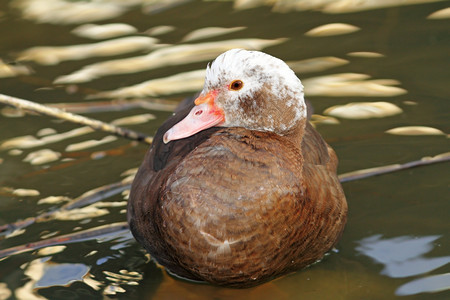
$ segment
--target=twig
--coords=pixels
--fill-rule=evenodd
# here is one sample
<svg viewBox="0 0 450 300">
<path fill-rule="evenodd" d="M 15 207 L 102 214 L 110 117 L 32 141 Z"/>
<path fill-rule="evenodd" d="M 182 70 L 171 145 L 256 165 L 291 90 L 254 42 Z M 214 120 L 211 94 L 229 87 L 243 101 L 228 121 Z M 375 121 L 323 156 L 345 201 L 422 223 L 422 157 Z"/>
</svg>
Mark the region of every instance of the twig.
<svg viewBox="0 0 450 300">
<path fill-rule="evenodd" d="M 7 256 L 14 255 L 46 247 L 57 245 L 66 244 L 90 240 L 98 239 L 105 235 L 114 234 L 118 235 L 124 233 L 129 233 L 128 224 L 125 222 L 120 222 L 118 223 L 108 224 L 78 232 L 59 236 L 56 237 L 29 243 L 22 245 L 0 250 L 0 259 Z"/>
<path fill-rule="evenodd" d="M 45 212 L 37 216 L 28 218 L 11 223 L 0 226 L 0 236 L 5 235 L 16 230 L 24 228 L 29 226 L 35 223 L 48 221 L 53 220 L 55 214 L 62 211 L 67 211 L 76 208 L 82 207 L 108 198 L 120 193 L 125 190 L 131 188 L 131 182 L 126 182 L 121 181 L 114 183 L 99 187 L 94 190 L 84 194 L 60 207 L 57 210 Z"/>
<path fill-rule="evenodd" d="M 131 189 L 131 182 L 120 181 L 118 182 L 102 186 L 82 195 L 74 200 L 67 203 L 61 207 L 61 209 L 68 210 L 85 206 L 91 204 L 95 203 L 104 199 L 106 199 L 116 195 L 127 189 Z"/>
<path fill-rule="evenodd" d="M 357 180 L 365 178 L 384 174 L 402 170 L 415 167 L 420 166 L 442 162 L 449 161 L 450 159 L 450 152 L 437 155 L 433 157 L 425 157 L 419 160 L 409 162 L 402 164 L 396 164 L 379 167 L 360 170 L 342 174 L 339 177 L 341 183 Z"/>
<path fill-rule="evenodd" d="M 0 103 L 16 107 L 17 108 L 34 112 L 45 115 L 54 117 L 76 123 L 89 126 L 93 129 L 111 133 L 118 136 L 146 143 L 151 145 L 152 138 L 142 133 L 140 133 L 127 129 L 119 127 L 103 122 L 82 116 L 67 112 L 58 108 L 50 107 L 26 100 L 13 97 L 2 94 L 0 94 Z"/>
</svg>

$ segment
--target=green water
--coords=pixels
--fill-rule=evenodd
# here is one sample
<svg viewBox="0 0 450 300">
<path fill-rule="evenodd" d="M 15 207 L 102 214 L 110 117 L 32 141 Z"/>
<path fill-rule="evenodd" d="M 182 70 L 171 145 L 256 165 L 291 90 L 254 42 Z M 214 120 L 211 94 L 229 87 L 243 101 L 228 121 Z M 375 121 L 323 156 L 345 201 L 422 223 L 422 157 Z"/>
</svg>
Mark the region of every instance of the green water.
<svg viewBox="0 0 450 300">
<path fill-rule="evenodd" d="M 28 252 L 0 259 L 0 299 L 31 298 L 66 299 L 116 297 L 127 299 L 426 299 L 449 299 L 450 228 L 449 223 L 448 162 L 342 184 L 350 207 L 348 224 L 336 251 L 314 266 L 255 288 L 236 290 L 191 283 L 172 278 L 148 259 L 140 246 L 126 233 L 101 239 L 68 244 L 61 251 L 51 254 Z M 231 2 L 191 1 L 150 12 L 136 1 L 114 17 L 100 21 L 89 21 L 96 24 L 123 23 L 134 26 L 142 37 L 147 29 L 162 25 L 174 26 L 172 31 L 156 36 L 161 44 L 182 44 L 181 39 L 187 34 L 200 28 L 245 26 L 243 30 L 189 42 L 188 44 L 253 38 L 266 39 L 289 38 L 284 42 L 262 50 L 289 62 L 332 55 L 349 61 L 346 65 L 298 75 L 302 80 L 319 76 L 344 73 L 367 74 L 372 79 L 395 79 L 407 93 L 392 96 L 384 95 L 333 96 L 328 94 L 307 97 L 313 104 L 316 114 L 322 114 L 327 107 L 354 102 L 386 101 L 396 105 L 404 112 L 390 117 L 353 120 L 339 118 L 338 125 L 318 124 L 317 129 L 337 152 L 340 162 L 339 173 L 414 160 L 449 151 L 449 141 L 445 135 L 397 136 L 384 133 L 388 129 L 403 126 L 428 126 L 449 133 L 449 108 L 450 48 L 449 19 L 426 19 L 429 14 L 449 6 L 449 1 L 332 14 L 314 10 L 275 12 L 268 5 L 238 11 Z M 59 208 L 62 204 L 38 204 L 38 200 L 51 196 L 77 197 L 88 190 L 122 180 L 121 172 L 138 167 L 148 146 L 121 139 L 96 147 L 70 152 L 65 147 L 90 139 L 102 139 L 106 134 L 97 132 L 46 145 L 24 149 L 19 153 L 0 150 L 0 226 Z M 189 62 L 126 74 L 113 74 L 79 84 L 63 85 L 52 83 L 55 79 L 97 62 L 143 55 L 153 50 L 140 50 L 117 55 L 64 61 L 56 65 L 44 65 L 31 61 L 17 62 L 33 71 L 29 74 L 0 79 L 0 93 L 43 103 L 87 103 L 86 95 L 133 85 L 148 80 L 205 68 L 207 61 Z M 2 1 L 0 5 L 0 58 L 5 62 L 14 62 L 22 50 L 37 46 L 60 46 L 99 42 L 76 36 L 70 32 L 80 24 L 52 24 L 24 18 L 22 12 L 13 5 L 17 1 Z M 21 234 L 0 237 L 0 250 L 46 238 L 127 220 L 123 205 L 104 207 L 106 214 L 74 220 L 54 220 L 32 224 Z M 36 136 L 41 128 L 53 128 L 59 133 L 71 130 L 79 126 L 36 115 L 9 117 L 2 114 L 0 118 L 0 141 L 27 135 Z M 89 117 L 108 121 L 127 116 L 150 113 L 157 117 L 149 122 L 126 127 L 152 135 L 170 112 L 136 108 L 131 110 L 90 113 Z M 361 29 L 352 33 L 323 37 L 308 37 L 303 34 L 315 27 L 330 23 L 348 23 Z M 61 153 L 59 160 L 35 166 L 24 160 L 28 154 L 46 148 Z M 38 190 L 40 196 L 12 196 L 11 191 L 20 188 Z M 165 99 L 178 101 L 192 92 L 180 91 L 159 96 Z M 380 53 L 383 57 L 355 57 L 347 54 L 360 51 Z M 125 198 L 119 194 L 103 201 L 122 203 Z M 105 151 L 101 158 L 93 159 L 92 153 Z"/>
</svg>

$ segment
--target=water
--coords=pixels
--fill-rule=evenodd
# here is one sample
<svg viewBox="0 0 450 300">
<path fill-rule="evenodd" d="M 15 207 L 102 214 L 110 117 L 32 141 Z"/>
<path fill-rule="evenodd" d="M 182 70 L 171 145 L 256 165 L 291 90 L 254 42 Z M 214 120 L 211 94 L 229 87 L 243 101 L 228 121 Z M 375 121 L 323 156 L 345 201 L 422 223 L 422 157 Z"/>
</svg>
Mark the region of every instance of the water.
<svg viewBox="0 0 450 300">
<path fill-rule="evenodd" d="M 331 8 L 324 5 L 313 10 L 297 10 L 278 4 L 277 11 L 254 2 L 256 7 L 240 10 L 244 2 L 194 1 L 156 7 L 143 5 L 138 1 L 112 1 L 93 14 L 96 19 L 109 12 L 102 20 L 82 20 L 69 24 L 77 8 L 57 10 L 68 14 L 60 18 L 54 11 L 48 20 L 27 18 L 17 4 L 31 1 L 5 1 L 0 4 L 0 58 L 5 62 L 14 62 L 27 49 L 38 46 L 64 46 L 102 42 L 77 36 L 70 32 L 82 23 L 123 23 L 135 27 L 138 33 L 126 35 L 148 36 L 145 31 L 152 28 L 157 44 L 200 45 L 189 50 L 180 50 L 188 59 L 175 62 L 175 57 L 157 68 L 135 71 L 144 64 L 128 64 L 131 73 L 104 71 L 95 79 L 80 76 L 86 82 L 57 84 L 53 81 L 96 63 L 145 55 L 163 49 L 149 41 L 114 55 L 92 54 L 75 61 L 72 53 L 58 64 L 47 65 L 29 59 L 13 64 L 14 70 L 22 75 L 0 79 L 0 93 L 43 103 L 87 103 L 86 96 L 135 85 L 145 81 L 203 69 L 209 59 L 190 54 L 206 47 L 200 43 L 252 39 L 270 40 L 271 46 L 256 44 L 264 51 L 290 62 L 330 56 L 341 59 L 336 65 L 308 71 L 303 63 L 298 75 L 305 82 L 307 98 L 313 103 L 317 115 L 331 106 L 357 102 L 390 102 L 404 111 L 388 117 L 363 119 L 339 119 L 338 125 L 318 124 L 317 129 L 335 149 L 340 160 L 339 173 L 414 160 L 449 151 L 449 142 L 445 135 L 396 136 L 383 133 L 389 129 L 410 125 L 428 126 L 448 133 L 449 19 L 428 19 L 429 15 L 448 6 L 449 1 L 354 11 L 327 13 Z M 167 299 L 449 299 L 449 282 L 448 163 L 442 163 L 343 184 L 349 205 L 349 221 L 337 250 L 314 266 L 255 288 L 236 290 L 191 283 L 172 278 L 149 260 L 145 253 L 126 230 L 78 243 L 60 242 L 61 247 L 12 255 L 0 261 L 0 298 L 49 299 L 117 297 L 131 299 L 153 298 Z M 75 198 L 92 189 L 119 181 L 125 177 L 122 173 L 139 165 L 148 146 L 120 139 L 91 148 L 68 151 L 67 146 L 92 139 L 101 140 L 107 134 L 95 132 L 32 148 L 0 150 L 0 224 L 7 224 L 56 209 L 65 202 L 37 204 L 39 200 L 51 196 Z M 102 201 L 103 205 L 93 207 L 78 219 L 72 215 L 33 224 L 10 236 L 0 237 L 0 249 L 7 248 L 109 224 L 125 221 L 125 195 L 118 194 Z M 0 141 L 27 135 L 37 136 L 40 129 L 51 128 L 60 134 L 80 126 L 36 115 L 13 117 L 3 110 L 0 119 Z M 171 112 L 138 108 L 128 110 L 91 113 L 87 116 L 110 122 L 123 117 L 152 113 L 156 118 L 143 123 L 125 126 L 151 135 Z M 190 82 L 185 77 L 175 83 L 157 82 L 150 94 L 133 97 L 141 99 L 151 96 L 177 101 L 193 93 L 201 84 L 201 76 L 195 74 Z M 346 84 L 329 86 L 316 93 L 313 78 L 344 73 L 365 74 Z M 326 36 L 305 36 L 310 29 L 330 23 L 345 23 L 360 29 L 346 34 Z M 36 165 L 23 161 L 29 154 L 42 149 L 49 149 L 62 155 L 54 161 Z M 215 35 L 181 43 L 187 34 L 206 27 L 239 28 L 229 32 L 212 31 Z M 18 188 L 38 190 L 39 196 L 18 196 L 11 193 Z M 355 56 L 352 52 L 372 52 L 371 56 L 364 54 Z M 46 11 L 51 12 L 51 1 L 46 1 Z M 97 101 L 110 101 L 104 93 Z M 356 94 L 348 91 L 361 86 Z M 326 78 L 326 83 L 341 77 Z M 213 44 L 212 52 L 220 46 Z"/>
</svg>

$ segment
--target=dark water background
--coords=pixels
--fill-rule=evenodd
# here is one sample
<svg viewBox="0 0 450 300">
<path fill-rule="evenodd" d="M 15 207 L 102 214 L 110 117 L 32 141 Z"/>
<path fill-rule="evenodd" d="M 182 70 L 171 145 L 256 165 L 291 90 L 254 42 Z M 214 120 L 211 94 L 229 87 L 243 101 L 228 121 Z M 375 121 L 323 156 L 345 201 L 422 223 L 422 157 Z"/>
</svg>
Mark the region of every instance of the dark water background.
<svg viewBox="0 0 450 300">
<path fill-rule="evenodd" d="M 54 254 L 27 252 L 0 259 L 0 299 L 68 299 L 114 297 L 131 299 L 450 299 L 449 184 L 448 162 L 343 184 L 349 205 L 349 221 L 336 253 L 332 253 L 321 262 L 307 269 L 252 289 L 236 290 L 191 283 L 172 278 L 147 258 L 145 253 L 127 232 L 72 244 Z M 404 112 L 390 117 L 355 120 L 341 119 L 338 125 L 317 124 L 318 130 L 336 151 L 340 160 L 339 173 L 414 160 L 449 151 L 449 141 L 446 135 L 397 136 L 384 133 L 387 129 L 413 125 L 428 126 L 449 133 L 450 19 L 428 19 L 429 14 L 449 6 L 449 1 L 331 14 L 313 10 L 274 12 L 269 5 L 242 10 L 235 9 L 232 2 L 190 1 L 148 12 L 148 7 L 136 1 L 115 17 L 91 23 L 102 24 L 121 22 L 132 25 L 141 32 L 159 25 L 173 25 L 173 30 L 157 37 L 161 44 L 180 44 L 183 37 L 194 30 L 212 26 L 223 27 L 246 26 L 244 30 L 188 43 L 253 38 L 267 39 L 288 38 L 285 42 L 262 50 L 288 61 L 330 56 L 346 59 L 349 63 L 329 69 L 298 75 L 301 79 L 340 73 L 365 73 L 373 79 L 394 79 L 407 93 L 394 96 L 345 96 L 321 95 L 308 97 L 318 114 L 333 105 L 367 101 L 387 101 L 400 107 Z M 121 172 L 139 166 L 147 147 L 121 138 L 107 144 L 74 152 L 66 151 L 68 145 L 90 139 L 102 139 L 106 134 L 97 132 L 16 153 L 3 149 L 0 153 L 0 226 L 57 208 L 63 204 L 37 204 L 38 200 L 50 196 L 77 197 L 88 190 L 122 180 Z M 58 76 L 69 74 L 87 65 L 106 60 L 142 55 L 150 51 L 138 51 L 111 57 L 92 57 L 81 60 L 71 60 L 48 66 L 29 61 L 18 63 L 33 70 L 32 74 L 0 79 L 0 93 L 43 103 L 87 102 L 84 98 L 90 94 L 136 84 L 147 80 L 204 68 L 207 61 L 187 63 L 128 74 L 108 76 L 77 85 L 60 85 L 52 83 Z M 5 62 L 14 62 L 22 51 L 31 47 L 84 44 L 94 42 L 69 33 L 79 24 L 50 24 L 24 18 L 20 10 L 12 6 L 19 1 L 1 1 L 0 6 L 0 58 Z M 0 236 L 0 249 L 107 224 L 126 221 L 124 197 L 119 194 L 103 201 L 120 203 L 116 206 L 105 207 L 107 214 L 75 220 L 52 220 L 31 225 L 15 236 Z M 0 141 L 36 133 L 43 128 L 54 128 L 59 134 L 80 126 L 46 117 L 27 114 L 21 117 L 0 116 Z M 132 110 L 92 113 L 88 116 L 108 122 L 126 116 L 150 113 L 157 118 L 146 123 L 126 126 L 151 135 L 171 112 L 136 108 Z M 308 37 L 303 34 L 315 27 L 330 23 L 349 23 L 362 29 L 353 33 L 324 37 Z M 49 148 L 62 154 L 59 160 L 35 166 L 23 161 L 29 152 Z M 10 191 L 20 188 L 38 190 L 40 196 L 13 196 Z M 355 57 L 347 54 L 359 51 L 382 53 L 383 57 Z M 185 91 L 161 96 L 166 99 L 178 101 L 192 93 Z M 93 159 L 92 153 L 104 150 L 102 158 Z"/>
</svg>

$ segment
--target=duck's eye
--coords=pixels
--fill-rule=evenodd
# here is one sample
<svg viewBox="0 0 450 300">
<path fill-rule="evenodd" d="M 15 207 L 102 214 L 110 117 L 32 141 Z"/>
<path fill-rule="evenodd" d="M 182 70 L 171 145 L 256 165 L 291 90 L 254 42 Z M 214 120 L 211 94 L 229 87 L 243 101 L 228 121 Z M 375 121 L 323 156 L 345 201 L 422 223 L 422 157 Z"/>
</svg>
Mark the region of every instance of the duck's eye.
<svg viewBox="0 0 450 300">
<path fill-rule="evenodd" d="M 240 90 L 243 86 L 244 85 L 242 81 L 240 80 L 234 80 L 229 86 L 229 88 L 232 90 L 236 90 L 234 91 Z"/>
</svg>

